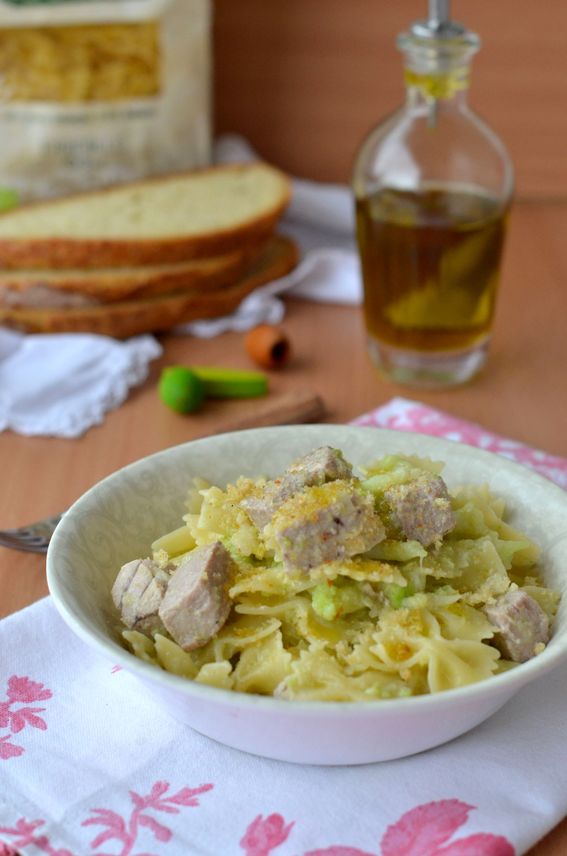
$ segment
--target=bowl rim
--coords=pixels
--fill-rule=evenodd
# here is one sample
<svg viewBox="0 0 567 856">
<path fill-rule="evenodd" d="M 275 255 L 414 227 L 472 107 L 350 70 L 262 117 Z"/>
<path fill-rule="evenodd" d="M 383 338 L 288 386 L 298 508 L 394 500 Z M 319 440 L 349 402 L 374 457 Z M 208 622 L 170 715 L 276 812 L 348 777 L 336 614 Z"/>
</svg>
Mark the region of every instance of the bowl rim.
<svg viewBox="0 0 567 856">
<path fill-rule="evenodd" d="M 72 519 L 102 486 L 108 486 L 141 467 L 149 460 L 156 460 L 187 448 L 195 449 L 204 444 L 208 445 L 238 435 L 260 436 L 270 433 L 299 433 L 307 436 L 339 430 L 376 436 L 398 437 L 408 435 L 440 449 L 458 446 L 466 457 L 479 458 L 487 463 L 498 461 L 499 467 L 538 485 L 567 506 L 567 492 L 543 475 L 506 457 L 460 442 L 417 432 L 407 432 L 377 427 L 327 423 L 321 424 L 273 426 L 247 429 L 211 435 L 174 445 L 142 457 L 116 470 L 93 485 L 78 498 L 64 514 L 51 540 L 47 553 L 46 570 L 49 593 L 59 614 L 74 633 L 89 645 L 136 677 L 160 687 L 183 693 L 188 703 L 193 698 L 211 701 L 224 706 L 260 709 L 269 712 L 320 716 L 324 714 L 347 714 L 356 718 L 394 713 L 409 713 L 433 707 L 479 699 L 492 694 L 510 697 L 523 686 L 555 668 L 567 655 L 567 633 L 535 657 L 511 669 L 465 686 L 406 698 L 355 701 L 290 700 L 214 687 L 168 672 L 137 657 L 101 631 L 93 634 L 67 604 L 64 586 L 60 583 L 56 566 L 59 543 Z"/>
</svg>

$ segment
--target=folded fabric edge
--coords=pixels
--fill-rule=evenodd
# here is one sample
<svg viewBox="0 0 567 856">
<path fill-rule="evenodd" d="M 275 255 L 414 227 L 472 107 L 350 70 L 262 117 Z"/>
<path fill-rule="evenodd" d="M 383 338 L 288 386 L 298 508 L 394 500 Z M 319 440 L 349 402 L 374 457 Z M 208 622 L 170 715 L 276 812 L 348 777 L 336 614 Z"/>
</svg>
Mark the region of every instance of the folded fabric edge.
<svg viewBox="0 0 567 856">
<path fill-rule="evenodd" d="M 110 378 L 106 389 L 94 400 L 88 400 L 75 410 L 64 413 L 58 412 L 56 419 L 46 422 L 45 414 L 39 414 L 35 418 L 25 417 L 10 417 L 8 412 L 0 412 L 0 431 L 9 429 L 24 436 L 41 436 L 73 439 L 81 436 L 90 428 L 102 423 L 107 412 L 120 406 L 126 399 L 131 389 L 141 384 L 149 375 L 149 363 L 163 354 L 163 348 L 153 336 L 143 335 L 121 342 L 111 341 L 111 348 L 118 347 L 125 350 L 126 357 L 121 374 Z M 49 339 L 57 346 L 58 334 L 54 334 Z"/>
</svg>

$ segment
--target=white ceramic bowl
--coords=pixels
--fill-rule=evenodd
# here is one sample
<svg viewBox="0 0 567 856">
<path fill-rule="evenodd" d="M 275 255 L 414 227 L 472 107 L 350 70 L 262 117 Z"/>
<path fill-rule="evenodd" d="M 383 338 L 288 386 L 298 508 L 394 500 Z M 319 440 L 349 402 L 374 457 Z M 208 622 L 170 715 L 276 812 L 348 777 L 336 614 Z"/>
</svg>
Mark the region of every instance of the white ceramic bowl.
<svg viewBox="0 0 567 856">
<path fill-rule="evenodd" d="M 556 666 L 567 654 L 567 494 L 545 479 L 509 461 L 474 448 L 426 436 L 374 429 L 327 425 L 311 425 L 249 430 L 198 440 L 157 453 L 124 468 L 93 487 L 70 508 L 55 533 L 47 557 L 48 584 L 57 609 L 74 632 L 103 655 L 133 673 L 157 699 L 165 712 L 213 739 L 251 753 L 292 762 L 316 764 L 358 764 L 402 757 L 439 745 L 476 726 L 506 703 L 521 687 Z M 147 555 L 153 539 L 178 525 L 189 481 L 195 474 L 221 486 L 241 475 L 280 474 L 294 458 L 322 444 L 340 447 L 354 464 L 367 462 L 386 453 L 418 454 L 447 462 L 444 474 L 447 484 L 486 483 L 509 502 L 510 520 L 542 546 L 546 583 L 564 592 L 552 640 L 542 654 L 515 669 L 473 685 L 429 696 L 363 703 L 298 702 L 237 693 L 201 685 L 163 671 L 134 657 L 121 646 L 115 631 L 116 615 L 109 593 L 119 566 L 133 558 Z"/>
</svg>

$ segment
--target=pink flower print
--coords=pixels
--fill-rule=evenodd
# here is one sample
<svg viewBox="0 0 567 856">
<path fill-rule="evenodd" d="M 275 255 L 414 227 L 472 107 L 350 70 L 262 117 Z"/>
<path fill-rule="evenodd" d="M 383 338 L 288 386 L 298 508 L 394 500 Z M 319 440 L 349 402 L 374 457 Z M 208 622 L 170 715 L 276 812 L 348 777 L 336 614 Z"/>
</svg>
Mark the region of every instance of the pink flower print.
<svg viewBox="0 0 567 856">
<path fill-rule="evenodd" d="M 454 798 L 420 805 L 407 812 L 395 823 L 388 827 L 381 841 L 379 855 L 350 846 L 335 845 L 306 852 L 302 856 L 514 856 L 514 849 L 505 837 L 491 834 L 477 834 L 449 843 L 449 839 L 467 821 L 469 813 L 475 808 Z M 293 823 L 284 828 L 284 818 L 276 814 L 264 820 L 259 816 L 251 823 L 240 843 L 247 856 L 267 856 L 274 848 L 287 839 Z"/>
<path fill-rule="evenodd" d="M 241 848 L 245 851 L 246 856 L 268 856 L 274 849 L 287 840 L 294 823 L 289 823 L 286 827 L 284 819 L 280 814 L 272 814 L 264 819 L 260 814 L 251 822 L 239 843 Z"/>
<path fill-rule="evenodd" d="M 74 856 L 73 853 L 65 849 L 56 849 L 51 846 L 48 836 L 42 835 L 36 835 L 36 830 L 46 822 L 42 820 L 28 821 L 21 817 L 17 822 L 14 827 L 0 827 L 0 832 L 14 837 L 13 842 L 9 845 L 0 843 L 0 856 L 18 856 L 19 852 L 28 845 L 32 845 L 49 856 Z"/>
<path fill-rule="evenodd" d="M 455 799 L 450 799 L 420 805 L 407 812 L 394 824 L 388 827 L 381 841 L 381 856 L 514 856 L 514 848 L 504 837 L 488 834 L 473 835 L 445 846 L 451 837 L 466 822 L 470 811 L 475 807 Z"/>
<path fill-rule="evenodd" d="M 148 812 L 152 810 L 169 814 L 178 814 L 181 807 L 194 807 L 199 805 L 198 796 L 212 789 L 213 784 L 205 784 L 195 788 L 184 787 L 176 793 L 167 795 L 170 785 L 165 781 L 156 781 L 148 795 L 143 796 L 131 790 L 130 795 L 134 807 L 127 821 L 114 811 L 104 808 L 97 808 L 90 810 L 94 816 L 84 821 L 81 826 L 99 825 L 106 828 L 95 837 L 91 843 L 91 849 L 96 850 L 108 841 L 115 839 L 123 845 L 118 856 L 130 856 L 142 829 L 148 829 L 157 841 L 165 844 L 171 840 L 173 834 L 170 828 L 159 822 Z M 148 852 L 137 856 L 152 856 Z M 101 852 L 98 856 L 104 856 Z"/>
<path fill-rule="evenodd" d="M 0 703 L 0 729 L 9 729 L 10 733 L 0 737 L 0 760 L 6 760 L 22 755 L 25 751 L 23 747 L 11 742 L 10 738 L 12 734 L 18 734 L 28 726 L 44 731 L 48 728 L 45 720 L 37 714 L 44 712 L 45 707 L 30 707 L 26 706 L 15 709 L 13 705 L 22 704 L 26 705 L 34 702 L 46 700 L 52 698 L 52 692 L 41 683 L 33 681 L 24 676 L 20 677 L 13 675 L 8 679 L 7 690 L 7 700 Z"/>
<path fill-rule="evenodd" d="M 10 702 L 31 703 L 46 700 L 52 698 L 52 692 L 44 687 L 42 683 L 36 682 L 31 680 L 27 677 L 18 677 L 14 675 L 9 678 L 7 695 Z"/>
<path fill-rule="evenodd" d="M 303 856 L 373 856 L 375 855 L 356 848 L 342 846 L 333 846 L 320 850 L 310 851 Z"/>
<path fill-rule="evenodd" d="M 15 744 L 10 742 L 9 735 L 0 738 L 0 760 L 7 760 L 11 758 L 20 756 L 25 752 L 24 748 Z"/>
</svg>

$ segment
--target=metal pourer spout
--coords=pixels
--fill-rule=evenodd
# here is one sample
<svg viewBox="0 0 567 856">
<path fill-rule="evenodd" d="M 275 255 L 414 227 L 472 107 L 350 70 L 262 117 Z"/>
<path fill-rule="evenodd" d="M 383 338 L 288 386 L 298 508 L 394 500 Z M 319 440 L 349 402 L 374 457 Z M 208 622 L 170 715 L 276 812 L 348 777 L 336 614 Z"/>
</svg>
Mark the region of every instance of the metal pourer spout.
<svg viewBox="0 0 567 856">
<path fill-rule="evenodd" d="M 452 39 L 461 37 L 467 32 L 465 27 L 458 23 L 450 20 L 450 0 L 429 0 L 428 7 L 428 20 L 416 22 L 411 29 L 411 33 L 419 38 Z"/>
<path fill-rule="evenodd" d="M 429 0 L 429 20 L 428 22 L 432 29 L 441 29 L 444 24 L 448 23 L 449 19 L 449 8 L 450 4 L 449 0 Z"/>
</svg>

